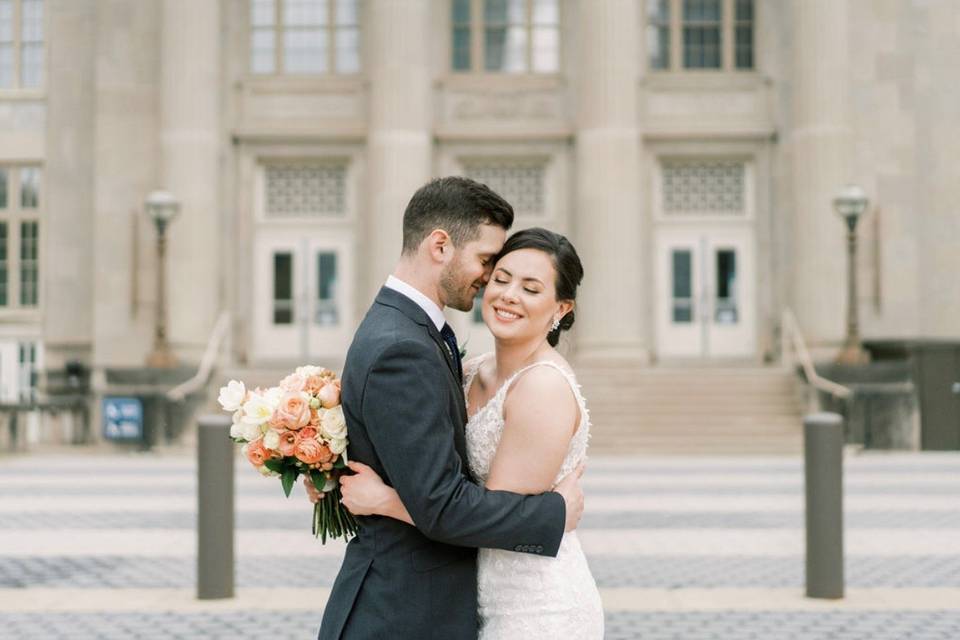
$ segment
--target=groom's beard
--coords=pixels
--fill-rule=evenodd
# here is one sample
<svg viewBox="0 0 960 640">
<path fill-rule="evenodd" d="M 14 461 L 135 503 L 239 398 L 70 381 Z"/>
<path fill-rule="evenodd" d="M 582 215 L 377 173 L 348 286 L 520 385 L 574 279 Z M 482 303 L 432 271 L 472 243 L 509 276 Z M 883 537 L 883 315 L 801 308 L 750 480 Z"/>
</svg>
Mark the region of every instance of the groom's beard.
<svg viewBox="0 0 960 640">
<path fill-rule="evenodd" d="M 458 262 L 453 262 L 441 272 L 440 285 L 446 297 L 446 306 L 460 311 L 469 312 L 473 309 L 475 290 L 473 281 L 465 282 L 461 280 L 462 277 Z"/>
</svg>

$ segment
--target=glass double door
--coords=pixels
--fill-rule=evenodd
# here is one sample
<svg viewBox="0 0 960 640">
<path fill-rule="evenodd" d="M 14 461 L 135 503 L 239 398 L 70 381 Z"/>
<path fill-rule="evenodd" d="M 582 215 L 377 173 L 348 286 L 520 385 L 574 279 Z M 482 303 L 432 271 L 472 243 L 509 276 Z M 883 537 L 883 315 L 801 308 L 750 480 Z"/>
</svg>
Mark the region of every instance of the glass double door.
<svg viewBox="0 0 960 640">
<path fill-rule="evenodd" d="M 656 243 L 657 323 L 657 351 L 660 357 L 695 358 L 751 358 L 756 352 L 755 318 L 755 278 L 752 230 L 739 228 L 698 229 L 680 228 L 666 228 L 658 230 Z"/>
<path fill-rule="evenodd" d="M 271 229 L 261 231 L 255 242 L 254 283 L 253 298 L 246 302 L 254 316 L 251 355 L 256 361 L 295 361 L 299 364 L 332 364 L 321 360 L 341 360 L 348 347 L 354 323 L 352 294 L 353 272 L 349 237 L 327 232 L 307 233 Z"/>
</svg>

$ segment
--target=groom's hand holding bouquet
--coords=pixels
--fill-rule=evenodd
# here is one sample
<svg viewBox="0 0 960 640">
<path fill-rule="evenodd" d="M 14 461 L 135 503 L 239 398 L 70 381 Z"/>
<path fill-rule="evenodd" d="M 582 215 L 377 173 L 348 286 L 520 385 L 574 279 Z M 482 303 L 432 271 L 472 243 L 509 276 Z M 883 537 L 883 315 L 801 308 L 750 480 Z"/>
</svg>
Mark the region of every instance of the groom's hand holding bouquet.
<svg viewBox="0 0 960 640">
<path fill-rule="evenodd" d="M 314 502 L 313 533 L 325 543 L 327 538 L 349 537 L 356 534 L 358 527 L 357 520 L 342 506 L 339 479 L 347 470 L 347 429 L 340 401 L 340 382 L 331 370 L 315 366 L 301 366 L 273 388 L 248 390 L 242 382 L 233 380 L 220 389 L 219 401 L 223 409 L 233 414 L 233 424 L 229 433 L 235 442 L 243 444 L 242 453 L 262 475 L 280 477 L 284 493 L 289 496 L 298 476 L 303 475 L 308 485 L 312 485 Z"/>
</svg>

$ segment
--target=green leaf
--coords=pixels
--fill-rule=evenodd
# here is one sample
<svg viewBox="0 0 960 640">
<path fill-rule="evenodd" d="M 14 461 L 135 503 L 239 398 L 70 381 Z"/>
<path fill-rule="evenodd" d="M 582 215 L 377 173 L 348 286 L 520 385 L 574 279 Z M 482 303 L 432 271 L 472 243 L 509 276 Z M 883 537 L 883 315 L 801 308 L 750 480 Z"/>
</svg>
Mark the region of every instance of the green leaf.
<svg viewBox="0 0 960 640">
<path fill-rule="evenodd" d="M 314 486 L 318 491 L 322 492 L 326 482 L 325 477 L 321 472 L 314 470 L 310 472 L 310 478 Z"/>
<path fill-rule="evenodd" d="M 268 469 L 274 472 L 284 474 L 286 470 L 283 459 L 273 458 L 268 458 L 264 464 Z"/>
<path fill-rule="evenodd" d="M 345 454 L 337 458 L 333 465 L 334 469 L 342 469 L 347 468 L 347 464 L 345 458 Z"/>
<path fill-rule="evenodd" d="M 283 489 L 286 497 L 289 497 L 299 472 L 295 468 L 291 467 L 283 471 L 281 479 Z"/>
</svg>

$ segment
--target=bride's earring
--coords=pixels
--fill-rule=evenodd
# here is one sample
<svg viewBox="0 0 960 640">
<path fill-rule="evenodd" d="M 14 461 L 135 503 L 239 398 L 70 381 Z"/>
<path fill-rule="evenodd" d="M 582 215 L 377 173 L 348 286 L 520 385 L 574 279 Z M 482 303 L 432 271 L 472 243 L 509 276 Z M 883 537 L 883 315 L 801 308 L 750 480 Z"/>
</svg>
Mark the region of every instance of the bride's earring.
<svg viewBox="0 0 960 640">
<path fill-rule="evenodd" d="M 555 318 L 553 323 L 551 327 L 551 332 L 554 331 L 558 330 L 560 325 L 560 320 L 559 318 Z"/>
</svg>

